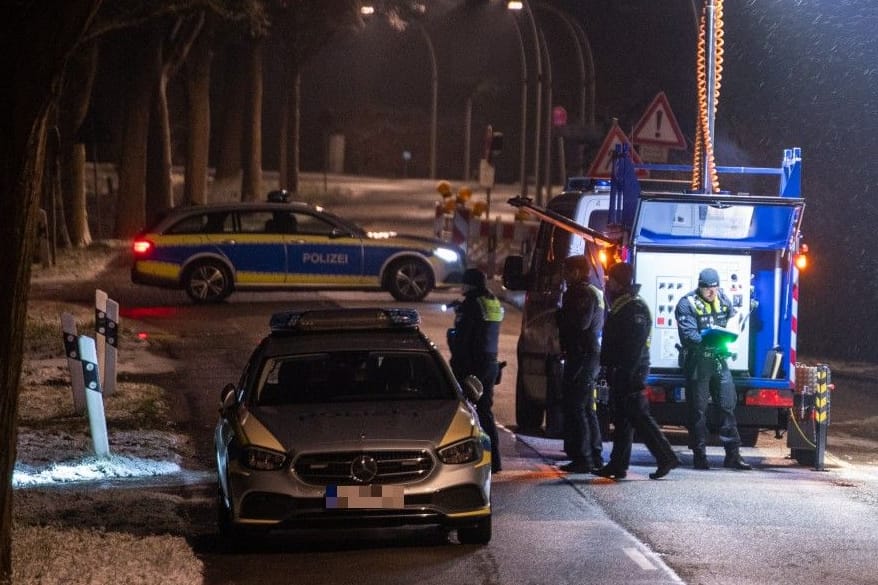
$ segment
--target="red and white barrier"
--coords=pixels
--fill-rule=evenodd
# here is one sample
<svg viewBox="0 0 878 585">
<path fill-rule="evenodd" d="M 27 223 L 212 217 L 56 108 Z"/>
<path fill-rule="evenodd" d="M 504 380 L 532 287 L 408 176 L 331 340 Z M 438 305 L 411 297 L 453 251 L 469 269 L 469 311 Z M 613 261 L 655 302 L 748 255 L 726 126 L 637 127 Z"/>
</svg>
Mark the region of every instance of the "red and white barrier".
<svg viewBox="0 0 878 585">
<path fill-rule="evenodd" d="M 466 207 L 458 205 L 451 221 L 452 227 L 450 237 L 443 232 L 439 235 L 439 210 L 437 206 L 436 232 L 438 237 L 456 244 L 466 252 L 467 267 L 475 267 L 484 271 L 490 278 L 499 273 L 507 255 L 528 255 L 533 248 L 536 238 L 539 222 L 533 221 L 503 221 L 499 217 L 492 221 L 472 217 L 472 212 Z M 443 217 L 443 226 L 447 218 Z"/>
</svg>

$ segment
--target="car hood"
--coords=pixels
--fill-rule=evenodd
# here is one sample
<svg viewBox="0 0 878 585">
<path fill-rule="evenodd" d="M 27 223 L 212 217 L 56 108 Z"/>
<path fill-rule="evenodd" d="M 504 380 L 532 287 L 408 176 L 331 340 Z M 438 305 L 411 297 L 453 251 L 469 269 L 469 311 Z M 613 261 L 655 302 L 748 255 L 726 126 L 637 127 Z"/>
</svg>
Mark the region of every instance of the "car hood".
<svg viewBox="0 0 878 585">
<path fill-rule="evenodd" d="M 437 401 L 324 404 L 269 406 L 252 407 L 248 414 L 255 419 L 244 423 L 244 427 L 249 431 L 260 425 L 287 450 L 303 451 L 317 448 L 324 449 L 333 445 L 344 445 L 348 448 L 361 443 L 402 442 L 427 442 L 437 446 L 447 439 L 449 428 L 456 415 L 467 415 L 471 412 L 458 401 Z"/>
<path fill-rule="evenodd" d="M 411 245 L 418 244 L 425 247 L 454 247 L 454 245 L 440 239 L 417 235 L 396 233 L 397 232 L 368 232 L 368 238 L 372 240 L 385 241 L 389 243 L 400 244 L 406 244 Z"/>
</svg>

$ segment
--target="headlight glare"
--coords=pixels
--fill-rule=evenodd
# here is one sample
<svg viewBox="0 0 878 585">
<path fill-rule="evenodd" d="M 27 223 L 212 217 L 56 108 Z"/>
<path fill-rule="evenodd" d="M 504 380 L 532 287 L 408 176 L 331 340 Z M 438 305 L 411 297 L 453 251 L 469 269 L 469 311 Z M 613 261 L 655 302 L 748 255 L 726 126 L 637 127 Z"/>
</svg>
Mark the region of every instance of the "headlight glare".
<svg viewBox="0 0 878 585">
<path fill-rule="evenodd" d="M 243 449 L 241 460 L 242 464 L 250 469 L 271 471 L 281 469 L 284 465 L 286 461 L 286 456 L 285 454 L 258 448 L 251 447 Z"/>
<path fill-rule="evenodd" d="M 448 248 L 443 248 L 441 247 L 434 250 L 435 255 L 444 261 L 451 263 L 459 261 L 459 254 L 455 251 Z"/>
<path fill-rule="evenodd" d="M 470 463 L 481 459 L 482 455 L 482 445 L 476 438 L 469 438 L 467 439 L 439 449 L 438 454 L 441 461 L 446 464 L 461 464 Z"/>
</svg>

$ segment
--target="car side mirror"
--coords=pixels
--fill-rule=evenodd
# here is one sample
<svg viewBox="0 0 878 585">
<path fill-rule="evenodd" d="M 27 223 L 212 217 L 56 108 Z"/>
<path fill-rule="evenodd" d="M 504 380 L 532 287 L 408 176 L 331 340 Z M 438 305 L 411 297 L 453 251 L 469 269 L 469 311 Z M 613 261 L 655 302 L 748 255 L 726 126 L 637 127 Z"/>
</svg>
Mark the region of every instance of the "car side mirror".
<svg viewBox="0 0 878 585">
<path fill-rule="evenodd" d="M 474 404 L 478 402 L 483 393 L 483 386 L 479 379 L 474 375 L 468 375 L 463 381 L 462 385 L 465 397 Z"/>
<path fill-rule="evenodd" d="M 339 238 L 348 237 L 351 235 L 349 232 L 342 229 L 338 227 L 333 227 L 329 235 L 330 239 L 335 239 Z"/>
<path fill-rule="evenodd" d="M 523 256 L 517 255 L 508 255 L 504 261 L 503 274 L 503 284 L 506 289 L 516 291 L 523 290 L 527 288 L 526 278 L 524 272 L 524 260 Z"/>
<path fill-rule="evenodd" d="M 221 391 L 220 398 L 220 412 L 224 412 L 234 405 L 235 401 L 236 387 L 234 384 L 230 383 L 225 385 Z"/>
</svg>

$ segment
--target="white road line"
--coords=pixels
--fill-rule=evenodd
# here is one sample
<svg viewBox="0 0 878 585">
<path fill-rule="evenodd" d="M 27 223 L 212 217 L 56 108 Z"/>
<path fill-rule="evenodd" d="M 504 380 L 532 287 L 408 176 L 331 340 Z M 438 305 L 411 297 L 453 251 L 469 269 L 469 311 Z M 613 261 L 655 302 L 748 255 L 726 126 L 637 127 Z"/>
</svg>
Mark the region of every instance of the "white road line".
<svg viewBox="0 0 878 585">
<path fill-rule="evenodd" d="M 633 561 L 642 569 L 648 571 L 652 571 L 657 569 L 649 559 L 638 550 L 635 548 L 628 547 L 623 549 L 627 556 Z"/>
</svg>

